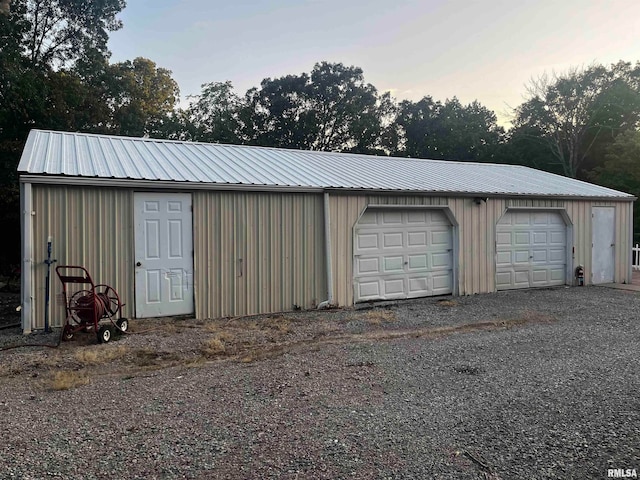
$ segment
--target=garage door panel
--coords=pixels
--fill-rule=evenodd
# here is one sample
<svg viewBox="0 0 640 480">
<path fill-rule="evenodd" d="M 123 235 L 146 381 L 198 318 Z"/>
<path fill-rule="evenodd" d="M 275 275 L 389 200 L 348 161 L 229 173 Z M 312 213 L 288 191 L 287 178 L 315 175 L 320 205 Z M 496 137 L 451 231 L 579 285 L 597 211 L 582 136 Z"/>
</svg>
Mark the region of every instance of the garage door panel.
<svg viewBox="0 0 640 480">
<path fill-rule="evenodd" d="M 358 294 L 359 298 L 364 299 L 375 299 L 381 297 L 380 292 L 380 282 L 377 280 L 373 280 L 368 282 L 363 282 L 361 281 L 358 285 Z"/>
<path fill-rule="evenodd" d="M 407 237 L 407 245 L 410 247 L 427 247 L 427 233 L 423 231 L 420 232 L 408 232 Z"/>
<path fill-rule="evenodd" d="M 532 225 L 539 226 L 546 226 L 550 224 L 550 217 L 548 213 L 546 212 L 537 212 L 531 215 L 533 220 L 529 223 Z"/>
<path fill-rule="evenodd" d="M 408 256 L 408 267 L 409 271 L 413 271 L 419 269 L 428 269 L 428 254 L 413 254 Z"/>
<path fill-rule="evenodd" d="M 396 211 L 382 211 L 382 225 L 402 225 L 403 221 L 403 217 L 402 212 Z"/>
<path fill-rule="evenodd" d="M 560 249 L 556 248 L 550 248 L 549 251 L 549 261 L 555 263 L 563 263 L 564 265 L 566 254 L 566 252 L 564 248 Z"/>
<path fill-rule="evenodd" d="M 365 223 L 359 221 L 354 230 L 354 290 L 357 301 L 376 299 L 390 299 L 414 297 L 451 293 L 453 289 L 453 242 L 452 227 L 442 211 L 408 210 L 387 211 L 380 209 L 365 212 L 361 219 L 366 219 Z M 438 279 L 436 288 L 432 277 L 435 273 Z"/>
<path fill-rule="evenodd" d="M 404 270 L 404 256 L 388 256 L 384 258 L 383 264 L 384 266 L 383 273 L 387 274 L 390 273 L 402 273 Z"/>
<path fill-rule="evenodd" d="M 512 285 L 513 281 L 512 280 L 512 276 L 513 272 L 509 270 L 510 271 L 501 271 L 496 274 L 496 284 L 498 289 L 508 288 Z"/>
<path fill-rule="evenodd" d="M 453 287 L 452 282 L 452 277 L 447 274 L 441 274 L 433 273 L 431 278 L 433 283 L 433 291 L 443 294 L 449 293 Z"/>
<path fill-rule="evenodd" d="M 403 295 L 405 291 L 404 278 L 393 278 L 391 279 L 382 279 L 383 291 L 383 297 L 387 298 L 391 296 Z"/>
<path fill-rule="evenodd" d="M 553 282 L 559 282 L 556 284 L 560 285 L 562 285 L 565 283 L 565 279 L 566 273 L 564 266 L 561 268 L 551 268 L 550 271 L 550 280 Z"/>
<path fill-rule="evenodd" d="M 428 212 L 417 210 L 415 211 L 409 211 L 407 214 L 407 223 L 411 224 L 414 223 L 421 224 L 425 224 L 427 221 L 427 214 Z"/>
<path fill-rule="evenodd" d="M 530 263 L 529 262 L 530 258 L 530 254 L 529 250 L 517 250 L 512 253 L 514 253 L 513 258 L 513 263 L 517 265 L 518 264 Z"/>
<path fill-rule="evenodd" d="M 544 250 L 533 250 L 532 255 L 531 261 L 534 263 L 539 263 L 541 262 L 546 264 L 549 260 L 548 256 L 549 257 L 547 249 L 542 249 Z"/>
<path fill-rule="evenodd" d="M 452 243 L 452 235 L 449 229 L 442 231 L 431 231 L 431 247 L 442 247 L 449 248 Z"/>
<path fill-rule="evenodd" d="M 531 242 L 535 245 L 536 244 L 540 244 L 547 245 L 549 240 L 547 232 L 541 231 L 534 231 L 532 236 L 533 242 Z"/>
<path fill-rule="evenodd" d="M 549 279 L 549 273 L 547 269 L 533 269 L 532 272 L 532 282 L 535 284 L 543 283 L 547 283 Z"/>
<path fill-rule="evenodd" d="M 502 251 L 497 253 L 497 257 L 496 262 L 497 266 L 507 266 L 512 264 L 513 262 L 513 256 L 511 251 Z"/>
<path fill-rule="evenodd" d="M 527 246 L 531 244 L 531 235 L 529 231 L 524 232 L 522 231 L 516 231 L 514 234 L 514 245 L 518 246 L 519 245 L 527 245 Z"/>
<path fill-rule="evenodd" d="M 378 217 L 376 212 L 374 211 L 365 211 L 365 212 L 361 217 L 358 222 L 361 225 L 374 225 L 378 224 Z"/>
<path fill-rule="evenodd" d="M 511 232 L 497 232 L 496 237 L 496 244 L 499 246 L 511 246 L 512 242 L 512 236 Z"/>
<path fill-rule="evenodd" d="M 439 225 L 449 229 L 451 225 L 450 221 L 448 219 L 444 213 L 440 211 L 433 211 L 427 213 L 428 224 L 435 226 Z"/>
<path fill-rule="evenodd" d="M 394 232 L 392 233 L 383 233 L 383 240 L 382 244 L 383 248 L 387 249 L 394 248 L 403 248 L 403 233 Z"/>
<path fill-rule="evenodd" d="M 430 290 L 429 285 L 429 278 L 421 275 L 421 277 L 408 278 L 408 297 L 412 298 L 429 295 Z"/>
<path fill-rule="evenodd" d="M 523 287 L 528 286 L 529 282 L 529 270 L 519 271 L 515 270 L 517 271 L 514 271 L 514 282 L 516 287 Z"/>
<path fill-rule="evenodd" d="M 371 234 L 357 234 L 357 246 L 359 250 L 370 250 L 378 248 L 378 233 L 373 233 Z"/>
<path fill-rule="evenodd" d="M 527 225 L 527 226 L 531 225 L 531 220 L 532 222 L 531 215 L 528 213 L 522 212 L 518 212 L 515 216 L 514 221 L 511 223 L 514 225 Z"/>
<path fill-rule="evenodd" d="M 431 254 L 431 264 L 434 269 L 441 268 L 452 269 L 452 255 L 448 252 L 443 252 L 441 253 L 435 253 Z"/>
<path fill-rule="evenodd" d="M 505 214 L 496 227 L 496 288 L 500 290 L 514 288 L 526 288 L 537 286 L 561 285 L 565 283 L 566 277 L 567 248 L 566 243 L 566 226 L 559 212 L 552 211 L 518 212 L 511 211 Z"/>
<path fill-rule="evenodd" d="M 365 257 L 363 258 L 358 258 L 356 261 L 356 268 L 357 274 L 363 275 L 370 274 L 380 274 L 380 259 L 377 257 Z"/>
</svg>

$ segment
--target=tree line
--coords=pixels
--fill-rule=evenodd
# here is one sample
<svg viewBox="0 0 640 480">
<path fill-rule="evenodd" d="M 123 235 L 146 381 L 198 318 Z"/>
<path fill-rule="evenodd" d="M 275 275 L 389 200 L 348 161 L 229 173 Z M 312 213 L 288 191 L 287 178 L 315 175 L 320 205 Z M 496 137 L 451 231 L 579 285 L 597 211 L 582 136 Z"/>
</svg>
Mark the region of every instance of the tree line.
<svg viewBox="0 0 640 480">
<path fill-rule="evenodd" d="M 506 130 L 498 124 L 496 114 L 477 101 L 465 105 L 455 97 L 443 101 L 427 96 L 418 101 L 399 101 L 365 81 L 362 69 L 340 63 L 318 62 L 310 72 L 265 79 L 258 86 L 238 94 L 229 81 L 206 83 L 184 108 L 179 106 L 180 91 L 170 72 L 145 57 L 111 64 L 107 43 L 109 34 L 123 26 L 116 16 L 125 8 L 125 0 L 102 0 L 96 3 L 77 0 L 0 0 L 0 211 L 7 229 L 0 258 L 0 270 L 19 262 L 19 200 L 16 167 L 29 130 L 34 128 L 174 139 L 451 160 L 520 164 L 608 186 L 640 196 L 640 64 L 622 61 L 612 65 L 595 65 L 544 76 L 529 83 L 524 102 L 513 110 L 513 127 Z"/>
</svg>

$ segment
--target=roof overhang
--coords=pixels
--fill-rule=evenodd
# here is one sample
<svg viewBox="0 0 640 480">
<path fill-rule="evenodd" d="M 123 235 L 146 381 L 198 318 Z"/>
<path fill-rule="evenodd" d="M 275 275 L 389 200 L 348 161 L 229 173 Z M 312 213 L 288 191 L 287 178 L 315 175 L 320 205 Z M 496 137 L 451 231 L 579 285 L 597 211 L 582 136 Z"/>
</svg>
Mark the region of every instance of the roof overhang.
<svg viewBox="0 0 640 480">
<path fill-rule="evenodd" d="M 190 182 L 120 178 L 82 177 L 77 176 L 20 174 L 20 183 L 80 186 L 96 186 L 100 187 L 154 189 L 171 190 L 209 190 L 232 191 L 279 192 L 304 193 L 322 193 L 322 192 L 351 194 L 355 193 L 362 194 L 411 195 L 433 196 L 465 198 L 493 198 L 544 199 L 601 201 L 634 202 L 638 197 L 630 196 L 619 197 L 609 196 L 589 196 L 490 192 L 436 191 L 355 188 L 275 185 Z"/>
</svg>

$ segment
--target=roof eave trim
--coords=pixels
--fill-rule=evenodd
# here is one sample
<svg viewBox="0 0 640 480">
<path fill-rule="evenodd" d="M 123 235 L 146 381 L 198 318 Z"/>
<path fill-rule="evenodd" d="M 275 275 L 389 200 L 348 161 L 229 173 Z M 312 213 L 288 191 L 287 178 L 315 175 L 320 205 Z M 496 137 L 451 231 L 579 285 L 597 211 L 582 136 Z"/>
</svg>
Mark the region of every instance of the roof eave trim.
<svg viewBox="0 0 640 480">
<path fill-rule="evenodd" d="M 94 177 L 82 177 L 76 176 L 24 174 L 20 175 L 20 183 L 47 184 L 58 184 L 82 186 L 105 186 L 125 188 L 165 189 L 182 190 L 209 190 L 246 191 L 246 190 L 267 192 L 272 191 L 284 191 L 300 193 L 320 193 L 326 191 L 332 193 L 356 193 L 368 195 L 373 194 L 402 195 L 422 195 L 448 197 L 471 197 L 504 198 L 537 199 L 541 198 L 563 200 L 616 201 L 634 202 L 638 197 L 561 195 L 551 194 L 490 193 L 483 192 L 441 191 L 355 188 L 272 185 L 250 184 L 237 184 L 160 180 L 126 179 Z"/>
<path fill-rule="evenodd" d="M 473 198 L 477 197 L 490 198 L 500 198 L 537 199 L 542 198 L 560 200 L 579 200 L 602 201 L 625 201 L 632 202 L 638 199 L 634 196 L 595 196 L 579 195 L 555 194 L 503 193 L 474 192 L 462 191 L 444 191 L 404 190 L 372 189 L 360 188 L 356 189 L 350 188 L 327 188 L 324 190 L 334 193 L 346 193 L 379 194 L 414 195 L 422 195 L 446 197 L 458 197 Z"/>
<path fill-rule="evenodd" d="M 126 188 L 162 189 L 183 190 L 225 190 L 229 191 L 246 190 L 266 192 L 273 191 L 285 191 L 295 193 L 322 193 L 325 189 L 318 187 L 293 186 L 246 184 L 209 183 L 201 182 L 175 181 L 106 178 L 92 177 L 78 177 L 54 175 L 44 175 L 20 174 L 20 183 L 47 184 L 81 186 L 102 186 Z"/>
</svg>

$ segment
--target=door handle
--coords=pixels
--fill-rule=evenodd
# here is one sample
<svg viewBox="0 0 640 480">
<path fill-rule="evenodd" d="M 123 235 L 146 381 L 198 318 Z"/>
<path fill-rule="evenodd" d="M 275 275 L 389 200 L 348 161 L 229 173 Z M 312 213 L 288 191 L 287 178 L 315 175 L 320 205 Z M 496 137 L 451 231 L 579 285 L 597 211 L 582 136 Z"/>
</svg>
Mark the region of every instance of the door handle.
<svg viewBox="0 0 640 480">
<path fill-rule="evenodd" d="M 136 265 L 138 267 L 142 266 L 141 262 L 137 262 Z"/>
</svg>

